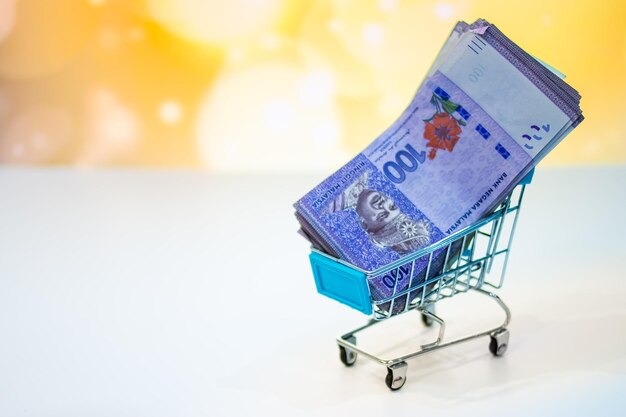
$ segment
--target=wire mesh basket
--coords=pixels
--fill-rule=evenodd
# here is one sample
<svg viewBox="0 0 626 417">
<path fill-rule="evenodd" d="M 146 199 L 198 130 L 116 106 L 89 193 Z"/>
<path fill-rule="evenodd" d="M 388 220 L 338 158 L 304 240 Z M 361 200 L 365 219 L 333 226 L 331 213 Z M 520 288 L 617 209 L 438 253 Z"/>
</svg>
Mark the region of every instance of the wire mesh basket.
<svg viewBox="0 0 626 417">
<path fill-rule="evenodd" d="M 507 350 L 509 333 L 506 328 L 510 320 L 510 310 L 493 291 L 499 289 L 503 284 L 514 235 L 526 186 L 532 178 L 532 171 L 503 201 L 495 210 L 476 223 L 450 235 L 440 241 L 376 270 L 367 271 L 314 249 L 309 257 L 318 292 L 371 316 L 372 320 L 367 325 L 338 337 L 341 361 L 348 366 L 354 364 L 358 352 L 388 367 L 386 382 L 390 389 L 395 390 L 403 386 L 406 379 L 406 360 L 430 351 L 479 337 L 489 335 L 491 339 L 489 349 L 496 356 L 501 356 Z M 435 342 L 422 346 L 420 350 L 397 358 L 383 359 L 357 346 L 355 334 L 379 322 L 411 310 L 416 310 L 421 313 L 424 324 L 429 325 L 436 321 L 440 326 L 439 335 Z M 437 301 L 474 290 L 495 300 L 505 312 L 506 318 L 501 326 L 450 341 L 444 341 L 445 321 L 434 314 L 434 306 Z M 388 288 L 386 294 L 377 290 L 384 285 Z"/>
</svg>

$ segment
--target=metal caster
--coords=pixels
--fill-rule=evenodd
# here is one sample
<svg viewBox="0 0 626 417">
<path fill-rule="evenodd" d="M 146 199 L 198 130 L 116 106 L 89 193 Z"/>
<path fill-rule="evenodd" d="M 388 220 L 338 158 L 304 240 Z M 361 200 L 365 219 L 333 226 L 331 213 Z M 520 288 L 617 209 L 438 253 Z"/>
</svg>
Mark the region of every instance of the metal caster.
<svg viewBox="0 0 626 417">
<path fill-rule="evenodd" d="M 392 365 L 387 368 L 388 370 L 385 380 L 386 385 L 393 391 L 398 390 L 403 387 L 406 381 L 406 374 L 408 366 L 406 362 L 399 362 L 399 363 Z"/>
<path fill-rule="evenodd" d="M 357 353 L 345 347 L 340 345 L 339 347 L 340 355 L 340 359 L 343 364 L 348 367 L 353 366 L 357 359 Z M 356 337 L 354 336 L 344 339 L 352 344 L 356 344 Z"/>
<path fill-rule="evenodd" d="M 506 329 L 502 329 L 495 332 L 490 335 L 490 339 L 489 350 L 493 355 L 498 357 L 503 356 L 506 351 L 508 347 L 510 332 Z"/>
</svg>

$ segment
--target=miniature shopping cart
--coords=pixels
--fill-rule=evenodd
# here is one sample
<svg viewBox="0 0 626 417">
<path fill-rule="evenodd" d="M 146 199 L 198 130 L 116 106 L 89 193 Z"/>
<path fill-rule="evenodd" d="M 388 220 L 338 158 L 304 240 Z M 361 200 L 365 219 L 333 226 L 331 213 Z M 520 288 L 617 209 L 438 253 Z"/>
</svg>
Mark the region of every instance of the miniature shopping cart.
<svg viewBox="0 0 626 417">
<path fill-rule="evenodd" d="M 506 198 L 497 209 L 477 223 L 448 236 L 442 240 L 374 271 L 365 271 L 346 262 L 313 249 L 309 256 L 318 292 L 352 307 L 372 317 L 369 323 L 337 338 L 341 360 L 345 366 L 352 366 L 360 354 L 387 367 L 386 384 L 391 390 L 399 390 L 406 383 L 407 360 L 446 347 L 485 336 L 490 336 L 489 350 L 495 356 L 501 356 L 506 352 L 509 340 L 508 326 L 511 316 L 509 308 L 493 291 L 502 286 L 525 188 L 532 178 L 532 170 Z M 436 322 L 439 326 L 438 338 L 433 342 L 422 346 L 419 350 L 394 358 L 382 358 L 357 345 L 356 334 L 384 320 L 411 310 L 418 310 L 426 327 Z M 451 340 L 444 340 L 445 321 L 434 313 L 434 306 L 436 302 L 470 290 L 484 295 L 495 301 L 505 313 L 505 320 L 500 326 Z M 385 275 L 400 277 L 400 269 L 409 267 L 411 271 L 406 282 L 400 289 L 397 278 L 391 296 L 377 299 L 372 296 L 371 281 Z M 419 263 L 421 269 L 426 264 L 425 272 L 419 279 L 413 272 Z"/>
</svg>

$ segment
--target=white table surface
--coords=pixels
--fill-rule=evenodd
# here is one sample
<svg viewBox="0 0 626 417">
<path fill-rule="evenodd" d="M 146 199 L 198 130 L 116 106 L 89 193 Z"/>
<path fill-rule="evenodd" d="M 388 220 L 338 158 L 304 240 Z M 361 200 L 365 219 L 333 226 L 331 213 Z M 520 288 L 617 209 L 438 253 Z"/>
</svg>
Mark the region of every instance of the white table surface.
<svg viewBox="0 0 626 417">
<path fill-rule="evenodd" d="M 199 416 L 260 415 L 319 416 L 494 415 L 624 415 L 626 388 L 626 245 L 625 240 L 626 167 L 540 169 L 527 192 L 504 287 L 499 293 L 513 311 L 510 346 L 504 358 L 490 356 L 487 337 L 426 355 L 410 362 L 405 387 L 393 393 L 384 385 L 385 368 L 361 357 L 352 369 L 340 364 L 334 337 L 367 321 L 362 314 L 317 294 L 308 263 L 308 245 L 296 232 L 291 204 L 324 176 L 222 176 L 199 172 L 93 171 L 0 168 L 0 416 Z M 468 293 L 441 303 L 439 313 L 449 317 L 449 334 L 497 324 L 502 316 L 490 301 Z M 435 331 L 422 328 L 418 315 L 411 313 L 381 324 L 369 339 L 372 344 L 408 349 L 433 337 Z"/>
</svg>

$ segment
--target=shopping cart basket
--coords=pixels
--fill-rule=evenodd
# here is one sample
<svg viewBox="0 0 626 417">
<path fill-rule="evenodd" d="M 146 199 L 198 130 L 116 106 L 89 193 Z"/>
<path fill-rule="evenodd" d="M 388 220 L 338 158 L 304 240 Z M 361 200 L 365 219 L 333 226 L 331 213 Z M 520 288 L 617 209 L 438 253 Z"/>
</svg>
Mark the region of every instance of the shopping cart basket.
<svg viewBox="0 0 626 417">
<path fill-rule="evenodd" d="M 492 213 L 473 225 L 448 236 L 442 240 L 374 271 L 367 271 L 314 249 L 309 256 L 318 292 L 354 308 L 373 317 L 368 323 L 337 338 L 341 361 L 347 366 L 352 366 L 360 354 L 387 367 L 386 384 L 391 390 L 398 390 L 406 383 L 407 360 L 429 352 L 484 336 L 490 336 L 489 349 L 494 356 L 501 356 L 506 352 L 509 340 L 508 326 L 511 316 L 509 308 L 493 291 L 502 287 L 525 187 L 530 183 L 534 171 L 531 171 Z M 428 326 L 436 322 L 439 326 L 438 338 L 433 342 L 422 346 L 419 350 L 395 358 L 382 358 L 357 345 L 356 334 L 384 320 L 411 310 L 417 310 L 421 315 L 423 323 Z M 451 340 L 444 340 L 445 321 L 434 313 L 434 305 L 438 301 L 470 290 L 484 295 L 495 301 L 505 313 L 505 320 L 500 326 Z M 370 283 L 382 277 L 390 277 L 393 283 L 392 296 L 376 299 L 370 290 Z M 413 272 L 418 264 L 425 273 L 418 277 Z M 399 285 L 401 275 L 407 278 L 403 284 Z"/>
</svg>

